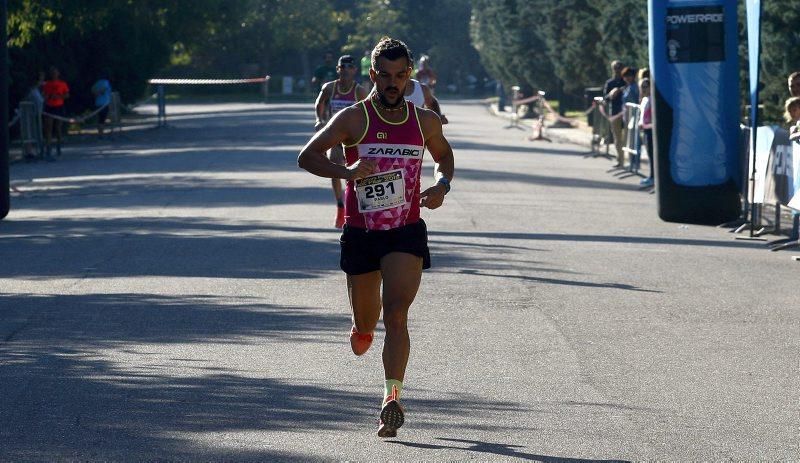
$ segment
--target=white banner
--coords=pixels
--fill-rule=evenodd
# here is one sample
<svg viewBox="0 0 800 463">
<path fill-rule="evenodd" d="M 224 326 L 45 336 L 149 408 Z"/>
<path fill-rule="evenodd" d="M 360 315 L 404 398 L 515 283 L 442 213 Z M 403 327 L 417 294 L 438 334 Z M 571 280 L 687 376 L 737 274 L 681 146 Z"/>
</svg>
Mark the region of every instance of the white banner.
<svg viewBox="0 0 800 463">
<path fill-rule="evenodd" d="M 788 204 L 790 208 L 800 211 L 800 141 L 796 141 L 792 143 L 792 157 L 793 175 L 794 175 L 792 184 L 793 188 L 792 193 L 792 197 Z"/>
<path fill-rule="evenodd" d="M 769 126 L 757 127 L 755 157 L 755 162 L 750 163 L 751 168 L 755 164 L 755 170 L 753 199 L 753 203 L 758 204 L 763 204 L 765 197 L 765 185 L 770 156 L 770 151 L 775 137 L 774 128 Z M 751 170 L 750 174 L 751 178 L 753 173 Z"/>
</svg>

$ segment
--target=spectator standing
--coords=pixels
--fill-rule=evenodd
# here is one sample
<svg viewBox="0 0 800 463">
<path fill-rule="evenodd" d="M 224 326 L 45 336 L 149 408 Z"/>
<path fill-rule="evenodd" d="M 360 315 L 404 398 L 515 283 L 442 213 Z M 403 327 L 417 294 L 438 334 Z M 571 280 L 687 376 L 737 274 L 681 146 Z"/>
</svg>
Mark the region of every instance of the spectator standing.
<svg viewBox="0 0 800 463">
<path fill-rule="evenodd" d="M 794 96 L 786 100 L 785 105 L 785 111 L 784 116 L 786 121 L 791 124 L 789 132 L 791 141 L 800 139 L 800 96 Z"/>
<path fill-rule="evenodd" d="M 641 105 L 642 116 L 640 122 L 641 133 L 643 134 L 650 165 L 650 172 L 649 176 L 641 181 L 639 185 L 647 187 L 653 186 L 654 182 L 654 168 L 655 160 L 653 147 L 652 120 L 652 114 L 650 92 L 650 78 L 643 78 L 640 84 L 640 88 L 642 97 L 640 105 Z"/>
<path fill-rule="evenodd" d="M 319 93 L 323 84 L 330 81 L 336 80 L 338 76 L 336 67 L 334 64 L 334 57 L 332 52 L 326 52 L 324 56 L 324 62 L 315 69 L 311 82 L 314 87 L 315 93 Z"/>
<path fill-rule="evenodd" d="M 625 87 L 627 83 L 621 78 L 621 73 L 624 67 L 621 62 L 614 60 L 611 65 L 613 76 L 605 83 L 603 91 L 604 98 L 610 102 L 610 108 L 609 121 L 614 140 L 615 147 L 617 154 L 617 162 L 614 167 L 621 168 L 624 163 L 624 153 L 623 148 L 624 144 L 623 131 L 623 122 L 621 118 L 622 108 L 622 93 L 621 89 Z"/>
<path fill-rule="evenodd" d="M 69 98 L 69 88 L 65 81 L 60 79 L 60 71 L 55 67 L 51 67 L 49 75 L 50 79 L 45 82 L 43 86 L 44 106 L 45 113 L 53 116 L 66 118 L 65 105 L 65 100 Z M 44 128 L 46 145 L 45 150 L 45 159 L 49 161 L 55 160 L 52 155 L 52 139 L 53 131 L 55 130 L 57 143 L 56 148 L 56 155 L 61 157 L 62 120 L 49 116 L 44 116 Z"/>
<path fill-rule="evenodd" d="M 45 80 L 45 72 L 39 72 L 36 80 L 33 84 L 24 100 L 34 104 L 36 114 L 34 131 L 37 138 L 36 143 L 40 150 L 43 144 L 42 133 L 42 114 L 44 107 L 44 97 L 41 90 Z M 25 148 L 25 152 L 24 159 L 29 162 L 35 160 L 36 156 L 33 143 L 26 143 Z M 43 154 L 39 151 L 38 155 Z"/>
<path fill-rule="evenodd" d="M 361 80 L 360 84 L 369 92 L 371 89 L 371 82 L 369 72 L 371 68 L 371 50 L 365 50 L 364 55 L 360 60 L 360 72 Z"/>
<path fill-rule="evenodd" d="M 800 97 L 800 71 L 793 73 L 789 75 L 788 80 L 788 84 L 789 92 L 792 97 Z"/>
<path fill-rule="evenodd" d="M 639 87 L 636 81 L 636 72 L 633 68 L 627 67 L 622 70 L 622 77 L 626 85 L 622 91 L 622 96 L 623 112 L 625 109 L 625 105 L 628 103 L 639 104 L 640 100 L 640 94 Z"/>
<path fill-rule="evenodd" d="M 97 81 L 93 85 L 91 89 L 93 95 L 95 99 L 95 108 L 99 108 L 99 112 L 97 116 L 98 134 L 103 137 L 105 124 L 109 111 L 109 106 L 111 102 L 112 92 L 112 88 L 107 73 L 103 73 Z"/>
<path fill-rule="evenodd" d="M 649 79 L 650 77 L 650 72 L 649 68 L 642 68 L 638 71 L 637 80 L 637 81 L 641 83 L 643 79 Z"/>
</svg>

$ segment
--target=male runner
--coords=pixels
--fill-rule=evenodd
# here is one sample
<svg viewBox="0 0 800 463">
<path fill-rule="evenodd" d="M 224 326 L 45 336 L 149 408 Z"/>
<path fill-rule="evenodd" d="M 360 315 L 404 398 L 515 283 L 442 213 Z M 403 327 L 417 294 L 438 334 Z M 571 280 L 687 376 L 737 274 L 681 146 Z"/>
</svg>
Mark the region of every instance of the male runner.
<svg viewBox="0 0 800 463">
<path fill-rule="evenodd" d="M 324 55 L 324 62 L 314 70 L 311 82 L 316 92 L 320 91 L 321 87 L 324 83 L 332 80 L 336 78 L 336 69 L 333 63 L 333 53 L 327 51 Z"/>
<path fill-rule="evenodd" d="M 416 107 L 403 99 L 403 92 L 411 72 L 410 53 L 404 42 L 384 36 L 372 51 L 370 77 L 376 88 L 368 99 L 341 111 L 306 144 L 299 156 L 297 165 L 318 176 L 347 179 L 345 210 L 346 223 L 341 238 L 341 269 L 345 271 L 353 321 L 350 337 L 351 348 L 356 355 L 363 355 L 371 345 L 374 331 L 383 308 L 385 336 L 382 356 L 385 376 L 384 395 L 378 431 L 379 437 L 394 437 L 404 421 L 404 412 L 399 403 L 410 347 L 407 325 L 408 311 L 420 285 L 422 269 L 430 267 L 426 226 L 420 215 L 420 207 L 439 208 L 449 190 L 454 168 L 452 149 L 443 135 L 439 117 L 432 111 Z M 426 147 L 435 161 L 434 172 L 435 183 L 420 193 L 422 159 Z M 326 158 L 325 151 L 338 144 L 344 144 L 347 166 L 340 166 Z"/>
<path fill-rule="evenodd" d="M 368 92 L 355 82 L 356 66 L 353 57 L 349 55 L 344 55 L 339 58 L 336 68 L 338 79 L 328 82 L 323 85 L 317 98 L 315 108 L 316 114 L 315 131 L 320 130 L 330 119 L 333 115 L 367 97 Z M 337 212 L 335 218 L 335 228 L 342 228 L 344 221 L 344 207 L 341 182 L 340 178 L 332 178 L 332 186 L 337 206 Z M 329 155 L 331 161 L 337 164 L 344 165 L 345 161 L 341 143 L 331 148 Z"/>
<path fill-rule="evenodd" d="M 405 99 L 420 108 L 424 107 L 432 110 L 440 117 L 442 124 L 447 124 L 448 120 L 445 115 L 441 113 L 441 111 L 438 100 L 432 93 L 428 86 L 414 79 L 409 79 L 404 95 Z"/>
<path fill-rule="evenodd" d="M 437 76 L 435 72 L 430 65 L 429 61 L 429 57 L 426 55 L 422 55 L 419 61 L 419 68 L 416 74 L 416 78 L 422 83 L 426 85 L 433 91 L 434 88 L 437 82 Z"/>
</svg>

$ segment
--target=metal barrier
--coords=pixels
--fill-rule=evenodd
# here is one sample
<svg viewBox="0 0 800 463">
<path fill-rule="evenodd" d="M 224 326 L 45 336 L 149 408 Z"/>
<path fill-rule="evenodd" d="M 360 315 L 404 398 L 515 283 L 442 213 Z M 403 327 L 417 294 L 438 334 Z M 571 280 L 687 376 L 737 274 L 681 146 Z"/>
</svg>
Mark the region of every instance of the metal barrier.
<svg viewBox="0 0 800 463">
<path fill-rule="evenodd" d="M 591 149 L 594 157 L 601 155 L 610 158 L 612 157 L 609 152 L 609 145 L 613 143 L 613 135 L 611 131 L 609 122 L 601 107 L 607 104 L 602 96 L 593 98 L 593 105 L 590 114 L 592 129 Z M 605 145 L 605 153 L 601 152 L 600 145 Z"/>
<path fill-rule="evenodd" d="M 622 150 L 628 155 L 629 165 L 626 170 L 637 175 L 640 167 L 641 153 L 641 146 L 640 129 L 639 125 L 641 114 L 641 108 L 639 104 L 631 103 L 626 103 L 625 106 L 626 135 L 625 137 L 626 143 Z"/>
<path fill-rule="evenodd" d="M 36 155 L 42 157 L 44 149 L 44 143 L 42 127 L 42 117 L 35 103 L 28 101 L 21 101 L 18 110 L 20 129 L 20 141 L 23 147 L 23 151 L 27 154 L 27 146 L 34 146 Z"/>
<path fill-rule="evenodd" d="M 116 130 L 121 130 L 121 100 L 119 92 L 112 92 L 111 96 L 111 100 L 109 106 L 109 115 L 108 113 L 109 121 L 109 127 L 111 134 Z"/>
<path fill-rule="evenodd" d="M 518 86 L 511 86 L 512 94 L 512 103 L 510 124 L 509 127 L 517 127 L 519 124 L 518 103 L 521 88 Z"/>
</svg>

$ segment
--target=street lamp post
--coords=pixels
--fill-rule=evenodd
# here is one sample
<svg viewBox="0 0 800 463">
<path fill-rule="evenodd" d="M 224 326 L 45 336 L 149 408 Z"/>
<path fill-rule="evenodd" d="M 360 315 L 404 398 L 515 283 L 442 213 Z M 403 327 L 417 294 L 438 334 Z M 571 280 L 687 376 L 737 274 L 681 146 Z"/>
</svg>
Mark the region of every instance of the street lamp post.
<svg viewBox="0 0 800 463">
<path fill-rule="evenodd" d="M 7 0 L 0 0 L 0 219 L 4 218 L 8 214 L 10 207 L 9 143 L 8 114 L 9 116 L 9 99 L 8 97 L 9 85 L 8 49 L 7 44 L 8 39 L 7 32 Z"/>
</svg>

